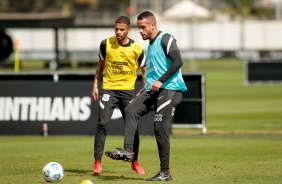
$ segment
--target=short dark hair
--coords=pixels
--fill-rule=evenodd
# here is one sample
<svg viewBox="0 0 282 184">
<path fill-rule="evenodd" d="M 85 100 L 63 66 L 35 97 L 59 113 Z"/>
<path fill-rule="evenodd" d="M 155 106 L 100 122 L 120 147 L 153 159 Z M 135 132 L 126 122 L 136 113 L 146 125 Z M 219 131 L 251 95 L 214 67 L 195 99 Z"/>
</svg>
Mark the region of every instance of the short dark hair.
<svg viewBox="0 0 282 184">
<path fill-rule="evenodd" d="M 130 26 L 130 19 L 128 17 L 124 16 L 120 16 L 116 19 L 115 23 L 122 23 L 127 25 Z"/>
<path fill-rule="evenodd" d="M 139 20 L 141 20 L 145 18 L 148 19 L 149 17 L 153 17 L 154 21 L 155 19 L 155 17 L 153 13 L 149 11 L 145 11 L 141 13 L 140 13 L 138 17 L 136 18 Z"/>
</svg>

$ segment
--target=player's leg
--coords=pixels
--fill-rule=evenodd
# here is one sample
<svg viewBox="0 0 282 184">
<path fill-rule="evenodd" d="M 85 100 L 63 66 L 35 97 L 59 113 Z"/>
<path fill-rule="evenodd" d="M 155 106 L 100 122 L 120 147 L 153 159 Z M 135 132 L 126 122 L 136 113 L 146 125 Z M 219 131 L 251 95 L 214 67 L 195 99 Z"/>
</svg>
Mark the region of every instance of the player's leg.
<svg viewBox="0 0 282 184">
<path fill-rule="evenodd" d="M 131 168 L 138 174 L 145 174 L 145 172 L 141 166 L 140 165 L 138 161 L 139 147 L 140 141 L 139 136 L 139 132 L 137 128 L 134 140 L 134 144 L 133 148 L 134 156 L 131 164 Z M 129 103 L 133 101 L 133 99 L 121 99 L 119 105 L 119 107 L 124 118 L 124 110 Z"/>
<path fill-rule="evenodd" d="M 143 93 L 134 99 L 125 109 L 124 117 L 125 119 L 125 126 L 124 145 L 124 149 L 121 149 L 121 148 L 116 151 L 107 151 L 106 154 L 111 158 L 117 160 L 122 160 L 132 162 L 134 156 L 133 152 L 134 142 L 136 134 L 137 128 L 137 124 L 140 117 L 148 113 L 150 108 L 151 107 L 153 102 L 153 101 L 149 99 L 151 98 L 149 93 Z"/>
<path fill-rule="evenodd" d="M 158 96 L 154 120 L 154 129 L 157 143 L 160 161 L 160 167 L 161 171 L 155 176 L 147 180 L 171 180 L 172 178 L 170 174 L 169 166 L 170 156 L 170 143 L 169 138 L 171 131 L 171 126 L 173 122 L 173 118 L 176 106 L 181 102 L 182 97 L 182 93 L 180 92 L 173 91 L 169 90 L 161 90 Z"/>
<path fill-rule="evenodd" d="M 134 140 L 134 144 L 133 148 L 134 156 L 133 161 L 137 161 L 138 159 L 139 146 L 140 142 L 138 129 L 137 128 Z M 128 105 L 134 100 L 132 99 L 121 99 L 119 105 L 119 107 L 123 116 L 125 122 L 125 109 L 127 106 Z"/>
<path fill-rule="evenodd" d="M 126 107 L 125 112 L 125 130 L 124 147 L 125 149 L 130 151 L 134 151 L 134 145 L 137 144 L 135 140 L 136 136 L 139 136 L 138 127 L 138 122 L 140 118 L 149 112 L 150 108 L 154 103 L 154 102 L 151 98 L 151 94 L 146 92 L 138 96 Z"/>
<path fill-rule="evenodd" d="M 113 111 L 116 106 L 118 102 L 118 99 L 112 96 L 107 94 L 103 94 L 99 102 L 98 119 L 98 124 L 97 124 L 95 136 L 94 141 L 94 157 L 95 161 L 93 173 L 96 175 L 100 174 L 102 170 L 101 165 L 101 160 L 104 149 L 105 141 L 107 133 L 107 126 L 110 121 Z"/>
</svg>

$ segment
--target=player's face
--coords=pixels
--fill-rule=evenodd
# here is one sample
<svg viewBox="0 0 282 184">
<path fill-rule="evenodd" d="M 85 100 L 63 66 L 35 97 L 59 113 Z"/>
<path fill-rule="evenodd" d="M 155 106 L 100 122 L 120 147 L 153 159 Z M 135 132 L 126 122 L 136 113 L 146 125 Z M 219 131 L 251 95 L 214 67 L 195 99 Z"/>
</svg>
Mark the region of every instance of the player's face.
<svg viewBox="0 0 282 184">
<path fill-rule="evenodd" d="M 137 25 L 139 29 L 139 32 L 143 40 L 147 40 L 148 39 L 150 40 L 152 33 L 153 27 L 152 23 L 150 23 L 145 17 L 144 19 L 138 20 L 137 21 Z"/>
<path fill-rule="evenodd" d="M 118 41 L 120 42 L 124 41 L 127 37 L 128 34 L 130 30 L 130 27 L 128 25 L 121 23 L 116 23 L 115 26 L 115 34 Z"/>
</svg>

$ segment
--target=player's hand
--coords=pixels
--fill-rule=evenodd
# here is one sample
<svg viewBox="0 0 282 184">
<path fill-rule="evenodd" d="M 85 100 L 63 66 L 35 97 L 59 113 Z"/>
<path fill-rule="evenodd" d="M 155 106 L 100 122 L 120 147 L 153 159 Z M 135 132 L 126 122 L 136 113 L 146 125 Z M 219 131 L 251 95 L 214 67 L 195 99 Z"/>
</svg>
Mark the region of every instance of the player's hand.
<svg viewBox="0 0 282 184">
<path fill-rule="evenodd" d="M 144 92 L 145 90 L 145 88 L 141 88 L 137 94 L 135 95 L 138 96 Z"/>
<path fill-rule="evenodd" d="M 92 95 L 95 101 L 96 99 L 96 102 L 99 98 L 99 92 L 98 88 L 93 86 Z"/>
<path fill-rule="evenodd" d="M 155 81 L 151 86 L 151 88 L 150 86 L 151 91 L 159 91 L 159 89 L 162 85 L 163 84 L 159 81 Z"/>
</svg>

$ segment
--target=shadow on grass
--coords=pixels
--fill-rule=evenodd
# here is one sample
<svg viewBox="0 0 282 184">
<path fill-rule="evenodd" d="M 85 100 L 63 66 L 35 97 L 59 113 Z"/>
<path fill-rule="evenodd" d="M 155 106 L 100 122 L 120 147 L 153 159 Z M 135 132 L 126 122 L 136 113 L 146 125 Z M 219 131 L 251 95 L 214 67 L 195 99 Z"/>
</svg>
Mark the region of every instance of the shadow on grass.
<svg viewBox="0 0 282 184">
<path fill-rule="evenodd" d="M 105 181 L 115 181 L 130 180 L 134 180 L 138 181 L 137 180 L 141 181 L 145 179 L 133 177 L 127 177 L 123 175 L 117 176 L 112 176 L 106 175 L 108 176 L 100 175 L 100 176 L 96 176 L 94 177 L 98 180 Z"/>
<path fill-rule="evenodd" d="M 85 175 L 85 174 L 89 175 L 93 175 L 93 173 L 92 172 L 88 170 L 84 170 L 70 169 L 66 170 L 66 169 L 63 171 L 76 174 L 81 175 Z"/>
<path fill-rule="evenodd" d="M 73 173 L 79 175 L 87 175 L 95 177 L 97 180 L 106 181 L 114 181 L 131 180 L 143 180 L 145 179 L 134 177 L 128 177 L 123 175 L 119 175 L 115 172 L 108 172 L 110 171 L 103 172 L 103 175 L 95 176 L 94 176 L 92 172 L 88 170 L 81 170 L 71 169 L 67 169 L 69 170 L 65 170 L 65 172 Z M 113 175 L 108 175 L 111 174 Z"/>
</svg>

